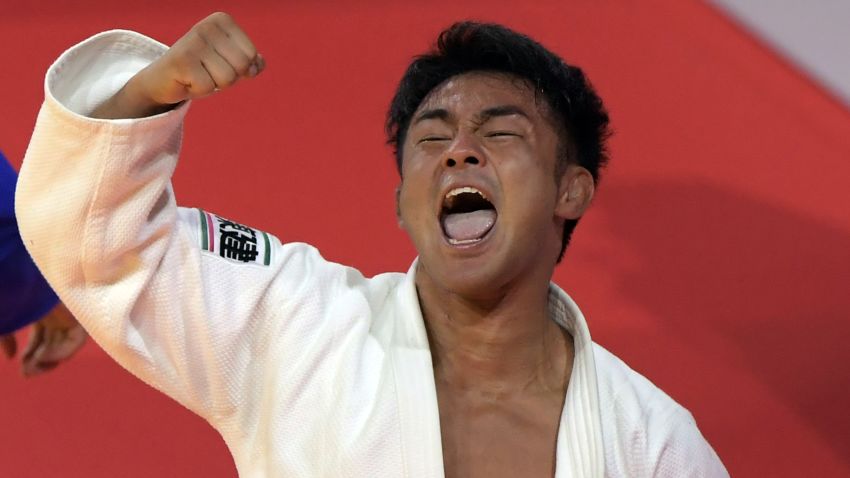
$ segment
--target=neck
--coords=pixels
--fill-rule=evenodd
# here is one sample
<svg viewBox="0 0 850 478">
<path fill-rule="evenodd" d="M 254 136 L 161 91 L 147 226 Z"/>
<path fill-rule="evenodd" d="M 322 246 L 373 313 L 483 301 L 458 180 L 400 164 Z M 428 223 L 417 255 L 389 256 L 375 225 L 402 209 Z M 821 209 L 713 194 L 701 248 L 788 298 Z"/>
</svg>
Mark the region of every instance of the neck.
<svg viewBox="0 0 850 478">
<path fill-rule="evenodd" d="M 572 338 L 548 316 L 548 285 L 551 274 L 540 273 L 531 279 L 506 288 L 490 297 L 471 299 L 437 286 L 419 265 L 416 282 L 419 299 L 429 337 L 437 383 L 457 389 L 503 395 L 526 392 L 565 392 L 573 357 Z"/>
</svg>

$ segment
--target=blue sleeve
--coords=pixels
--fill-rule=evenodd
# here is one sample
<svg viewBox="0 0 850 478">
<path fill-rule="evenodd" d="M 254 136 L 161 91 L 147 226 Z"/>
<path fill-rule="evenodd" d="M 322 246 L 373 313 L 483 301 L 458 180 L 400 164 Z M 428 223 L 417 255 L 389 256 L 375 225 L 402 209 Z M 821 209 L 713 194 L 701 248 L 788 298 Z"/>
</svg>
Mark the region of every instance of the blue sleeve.
<svg viewBox="0 0 850 478">
<path fill-rule="evenodd" d="M 14 199 L 17 173 L 0 152 L 0 334 L 9 333 L 39 319 L 58 303 L 58 298 L 43 278 L 26 250 L 19 234 L 14 212 Z"/>
</svg>

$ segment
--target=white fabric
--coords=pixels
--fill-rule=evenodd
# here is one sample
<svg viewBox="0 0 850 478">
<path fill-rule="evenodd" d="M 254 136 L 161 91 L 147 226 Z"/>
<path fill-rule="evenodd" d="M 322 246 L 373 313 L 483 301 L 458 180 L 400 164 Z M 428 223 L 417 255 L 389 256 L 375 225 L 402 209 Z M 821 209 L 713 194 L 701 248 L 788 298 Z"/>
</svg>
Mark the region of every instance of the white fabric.
<svg viewBox="0 0 850 478">
<path fill-rule="evenodd" d="M 129 77 L 164 51 L 164 46 L 133 32 L 113 31 L 97 35 L 64 53 L 47 72 L 46 96 L 20 176 L 16 209 L 24 241 L 50 283 L 95 339 L 117 361 L 134 374 L 205 418 L 224 437 L 242 477 L 442 477 L 443 467 L 438 410 L 430 351 L 414 285 L 414 265 L 407 274 L 389 273 L 366 279 L 357 270 L 325 261 L 313 247 L 298 243 L 282 244 L 272 237 L 271 265 L 241 264 L 202 250 L 199 210 L 177 208 L 170 182 L 180 147 L 185 105 L 162 115 L 136 120 L 97 120 L 83 116 L 116 91 Z M 576 353 L 558 436 L 556 477 L 722 477 L 728 474 L 686 410 L 598 345 L 593 344 L 581 312 L 565 293 L 552 284 L 550 292 L 551 316 L 573 335 Z"/>
</svg>

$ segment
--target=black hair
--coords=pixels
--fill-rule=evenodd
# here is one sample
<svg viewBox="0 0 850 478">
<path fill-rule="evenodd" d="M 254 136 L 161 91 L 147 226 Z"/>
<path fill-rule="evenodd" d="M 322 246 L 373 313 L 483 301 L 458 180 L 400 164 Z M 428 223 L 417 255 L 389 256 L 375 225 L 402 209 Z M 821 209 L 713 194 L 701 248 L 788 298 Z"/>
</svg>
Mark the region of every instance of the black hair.
<svg viewBox="0 0 850 478">
<path fill-rule="evenodd" d="M 567 138 L 563 138 L 556 175 L 562 174 L 568 161 L 572 160 L 589 171 L 596 183 L 599 179 L 600 170 L 608 161 L 606 141 L 610 135 L 608 114 L 602 102 L 580 68 L 572 66 L 531 38 L 501 25 L 466 21 L 456 23 L 440 33 L 435 47 L 428 53 L 415 57 L 403 75 L 387 113 L 386 128 L 388 143 L 393 147 L 398 170 L 401 175 L 404 140 L 412 117 L 422 102 L 433 90 L 452 77 L 474 71 L 483 71 L 507 74 L 525 80 L 537 95 L 541 95 L 547 102 L 552 115 L 566 133 Z M 559 262 L 562 257 L 578 220 L 565 221 Z"/>
</svg>

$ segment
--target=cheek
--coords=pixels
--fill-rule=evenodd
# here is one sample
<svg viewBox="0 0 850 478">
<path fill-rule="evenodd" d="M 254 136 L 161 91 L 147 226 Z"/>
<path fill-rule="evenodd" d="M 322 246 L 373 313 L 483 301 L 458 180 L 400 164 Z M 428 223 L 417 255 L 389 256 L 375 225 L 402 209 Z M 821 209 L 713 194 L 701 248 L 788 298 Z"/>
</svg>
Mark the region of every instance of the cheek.
<svg viewBox="0 0 850 478">
<path fill-rule="evenodd" d="M 541 152 L 541 148 L 531 140 L 519 139 L 504 139 L 495 141 L 488 145 L 487 150 L 488 157 L 498 166 L 500 176 L 511 174 L 528 175 L 547 174 L 552 177 L 554 164 L 552 160 L 546 161 L 551 154 Z"/>
<path fill-rule="evenodd" d="M 523 226 L 530 226 L 537 223 L 546 222 L 554 215 L 555 201 L 557 193 L 555 182 L 550 172 L 544 168 L 530 167 L 521 168 L 506 168 L 505 173 L 502 177 L 506 217 L 516 224 Z"/>
<path fill-rule="evenodd" d="M 410 154 L 406 154 L 402 163 L 402 180 L 399 198 L 399 208 L 402 213 L 407 215 L 406 220 L 415 220 L 424 215 L 422 212 L 428 209 L 434 173 L 433 163 L 426 155 L 419 152 L 414 151 Z"/>
<path fill-rule="evenodd" d="M 556 153 L 550 148 L 542 148 L 536 144 L 524 142 L 508 145 L 493 158 L 497 164 L 496 170 L 510 206 L 516 206 L 521 214 L 533 214 L 541 211 L 554 210 L 555 199 L 557 194 L 557 186 L 554 175 Z"/>
<path fill-rule="evenodd" d="M 406 144 L 405 147 L 401 165 L 401 173 L 406 182 L 412 182 L 417 178 L 423 176 L 426 172 L 426 168 L 429 163 L 426 157 L 418 147 L 417 149 L 414 145 Z"/>
<path fill-rule="evenodd" d="M 409 226 L 414 226 L 423 220 L 426 215 L 425 213 L 428 207 L 427 202 L 427 183 L 423 181 L 416 176 L 411 174 L 406 176 L 401 186 L 398 199 L 398 206 L 400 215 L 405 224 L 405 229 L 412 233 Z"/>
</svg>

